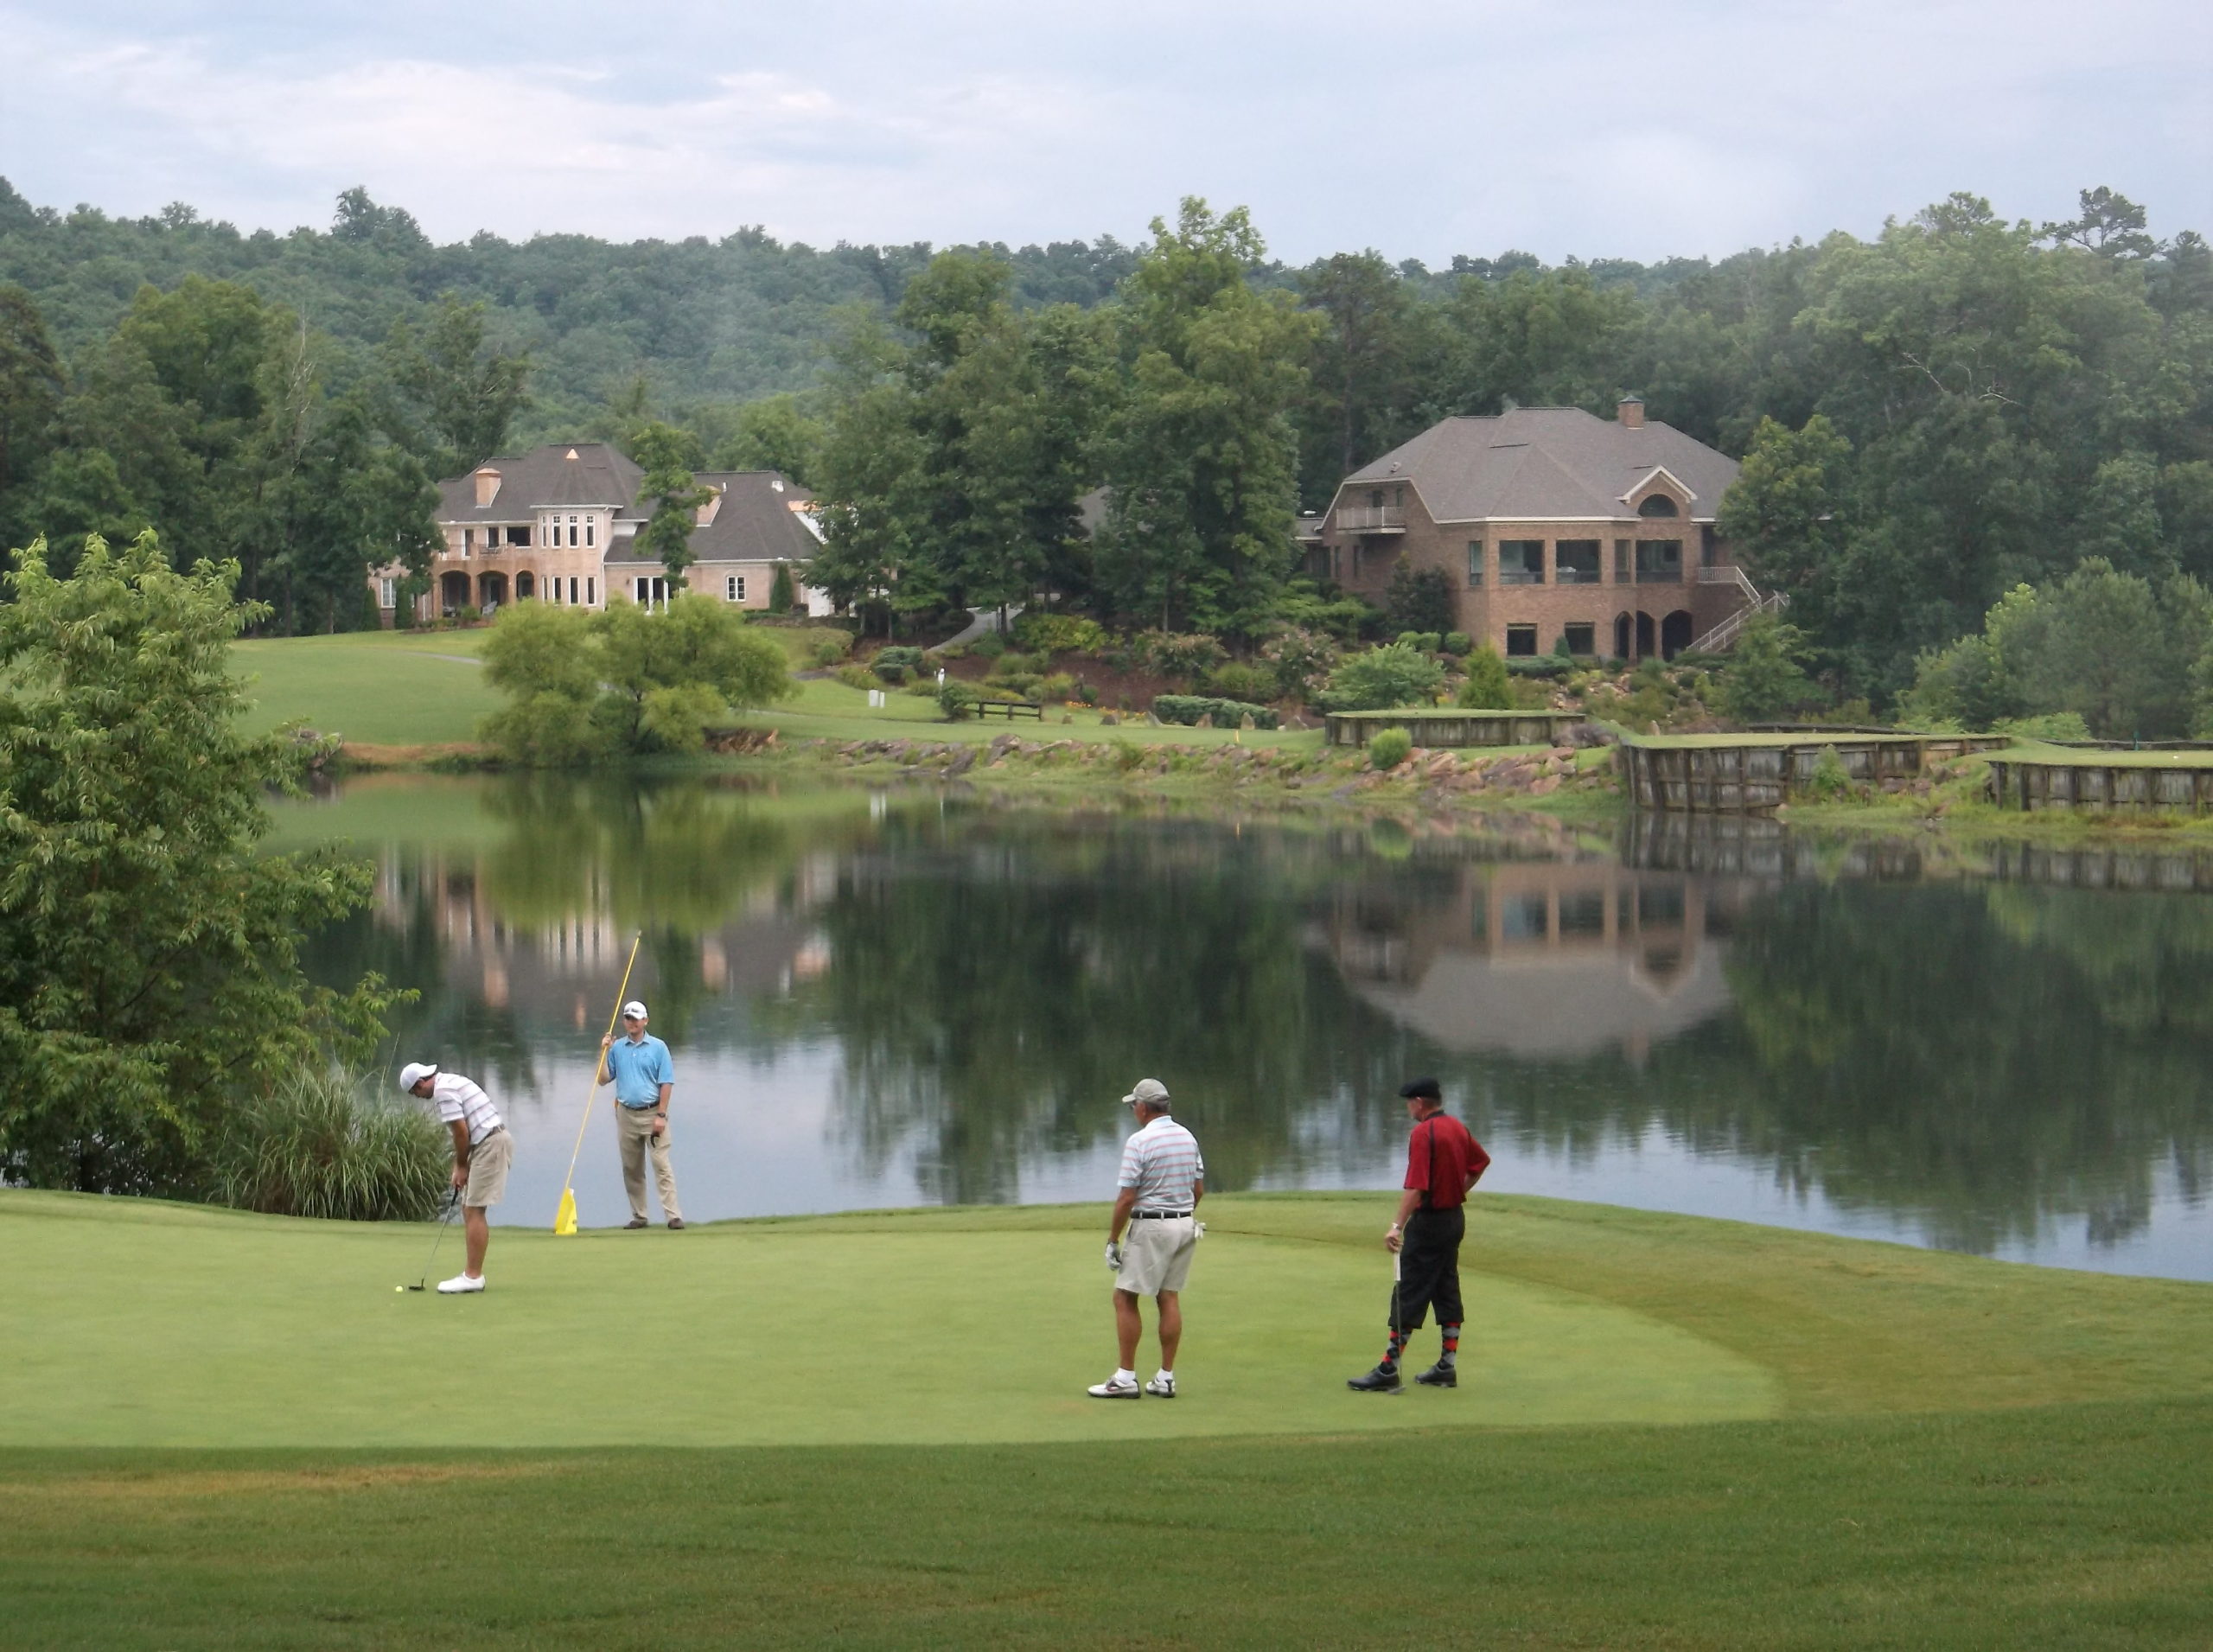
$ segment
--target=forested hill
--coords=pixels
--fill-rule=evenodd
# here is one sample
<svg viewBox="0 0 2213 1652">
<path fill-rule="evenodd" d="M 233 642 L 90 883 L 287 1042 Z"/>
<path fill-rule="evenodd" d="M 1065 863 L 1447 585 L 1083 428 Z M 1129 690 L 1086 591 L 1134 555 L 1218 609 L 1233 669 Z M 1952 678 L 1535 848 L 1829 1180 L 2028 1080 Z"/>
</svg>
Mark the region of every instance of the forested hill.
<svg viewBox="0 0 2213 1652">
<path fill-rule="evenodd" d="M 55 345 L 68 358 L 111 335 L 143 284 L 169 291 L 188 275 L 241 284 L 304 318 L 310 328 L 362 355 L 445 295 L 487 305 L 487 345 L 530 355 L 532 405 L 517 421 L 516 440 L 571 436 L 603 420 L 606 408 L 642 380 L 652 404 L 681 418 L 711 402 L 743 402 L 813 385 L 840 305 L 890 310 L 934 251 L 930 245 L 809 246 L 745 227 L 722 238 L 618 244 L 581 234 L 541 235 L 519 244 L 482 232 L 465 243 L 434 246 L 410 214 L 352 190 L 340 197 L 330 228 L 241 232 L 180 203 L 147 218 L 114 218 L 92 207 L 35 206 L 0 177 L 0 284 L 18 284 L 33 295 Z M 1013 301 L 1025 309 L 1066 302 L 1087 309 L 1106 299 L 1135 266 L 1138 250 L 1104 234 L 1094 241 L 989 248 L 1011 266 Z M 1461 274 L 1498 276 L 1540 267 L 1534 256 L 1510 252 L 1496 258 L 1459 257 L 1440 271 L 1403 262 L 1394 272 L 1425 297 L 1443 297 Z M 1678 259 L 1651 266 L 1617 259 L 1590 265 L 1597 280 L 1649 295 L 1708 268 L 1705 260 Z M 1272 262 L 1253 272 L 1258 284 L 1295 285 L 1295 271 Z"/>
<path fill-rule="evenodd" d="M 341 196 L 330 229 L 241 232 L 178 203 L 156 217 L 124 220 L 82 205 L 67 213 L 33 205 L 0 178 L 0 283 L 18 283 L 34 295 L 57 346 L 68 355 L 108 335 L 144 284 L 169 291 L 188 275 L 240 283 L 290 309 L 339 344 L 373 347 L 445 293 L 488 306 L 488 342 L 530 353 L 535 427 L 575 431 L 642 373 L 656 401 L 745 400 L 812 384 L 833 310 L 843 305 L 891 306 L 933 252 L 929 246 L 808 247 L 745 228 L 724 238 L 617 244 L 584 235 L 543 235 L 519 244 L 482 233 L 465 243 L 436 246 L 405 210 L 379 206 L 358 189 Z M 1107 237 L 1007 251 L 1024 302 L 1096 304 L 1130 270 L 1135 254 Z"/>
</svg>

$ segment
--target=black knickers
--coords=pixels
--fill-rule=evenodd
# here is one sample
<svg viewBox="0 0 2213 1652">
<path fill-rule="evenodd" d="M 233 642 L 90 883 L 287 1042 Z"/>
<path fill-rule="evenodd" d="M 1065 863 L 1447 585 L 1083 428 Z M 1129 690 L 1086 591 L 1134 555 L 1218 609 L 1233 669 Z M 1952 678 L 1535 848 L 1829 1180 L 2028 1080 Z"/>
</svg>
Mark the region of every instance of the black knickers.
<svg viewBox="0 0 2213 1652">
<path fill-rule="evenodd" d="M 1418 1209 L 1404 1227 L 1400 1260 L 1400 1275 L 1394 1297 L 1393 1328 L 1408 1332 L 1420 1328 L 1432 1308 L 1441 1325 L 1463 1324 L 1463 1308 L 1457 1269 L 1458 1252 L 1464 1233 L 1464 1208 L 1457 1206 L 1444 1209 Z"/>
</svg>

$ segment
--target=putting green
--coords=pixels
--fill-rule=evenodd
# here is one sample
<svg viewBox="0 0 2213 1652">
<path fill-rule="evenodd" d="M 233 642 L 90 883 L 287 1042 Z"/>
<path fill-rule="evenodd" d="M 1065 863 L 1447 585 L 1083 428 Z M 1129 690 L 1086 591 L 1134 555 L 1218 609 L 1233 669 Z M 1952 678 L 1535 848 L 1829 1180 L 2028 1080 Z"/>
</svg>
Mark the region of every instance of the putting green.
<svg viewBox="0 0 2213 1652">
<path fill-rule="evenodd" d="M 10 1327 L 10 1357 L 0 1373 L 0 1445 L 504 1447 L 1001 1442 L 1249 1433 L 1337 1433 L 1414 1426 L 1715 1421 L 1774 1415 L 1780 1387 L 1763 1366 L 1691 1333 L 1594 1297 L 1469 1272 L 1470 1323 L 1459 1389 L 1381 1400 L 1348 1394 L 1342 1381 L 1374 1361 L 1389 1287 L 1381 1249 L 1236 1231 L 1234 1214 L 1211 1223 L 1184 1298 L 1188 1323 L 1177 1401 L 1093 1402 L 1081 1391 L 1113 1364 L 1098 1210 L 1024 1212 L 1036 1225 L 1010 1228 L 1004 1212 L 715 1225 L 678 1234 L 494 1232 L 485 1295 L 449 1299 L 392 1288 L 420 1276 L 430 1228 L 303 1222 L 146 1202 L 0 1192 L 0 1320 Z M 440 1272 L 458 1272 L 451 1239 Z"/>
</svg>

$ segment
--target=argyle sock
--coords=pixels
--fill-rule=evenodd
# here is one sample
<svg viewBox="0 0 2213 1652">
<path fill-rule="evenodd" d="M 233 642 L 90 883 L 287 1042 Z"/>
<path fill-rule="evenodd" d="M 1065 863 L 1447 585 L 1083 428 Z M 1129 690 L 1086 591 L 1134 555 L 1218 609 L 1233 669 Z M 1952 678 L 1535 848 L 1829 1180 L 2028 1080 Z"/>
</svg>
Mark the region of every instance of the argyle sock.
<svg viewBox="0 0 2213 1652">
<path fill-rule="evenodd" d="M 1441 1325 L 1443 1349 L 1438 1363 L 1445 1368 L 1456 1368 L 1461 1326 L 1457 1324 Z"/>
<path fill-rule="evenodd" d="M 1379 1369 L 1387 1375 L 1395 1375 L 1398 1371 L 1400 1360 L 1408 1339 L 1408 1332 L 1394 1326 L 1391 1328 L 1386 1355 L 1380 1363 Z"/>
</svg>

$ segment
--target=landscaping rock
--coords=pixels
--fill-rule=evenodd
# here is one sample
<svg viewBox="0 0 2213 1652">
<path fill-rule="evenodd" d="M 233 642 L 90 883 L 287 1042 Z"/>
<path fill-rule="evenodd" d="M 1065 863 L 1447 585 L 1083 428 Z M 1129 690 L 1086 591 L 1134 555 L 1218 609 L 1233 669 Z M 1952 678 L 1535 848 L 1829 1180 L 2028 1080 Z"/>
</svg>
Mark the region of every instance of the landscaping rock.
<svg viewBox="0 0 2213 1652">
<path fill-rule="evenodd" d="M 1546 795 L 1558 789 L 1561 783 L 1561 777 L 1556 774 L 1552 774 L 1535 780 L 1527 787 L 1533 795 Z"/>
</svg>

